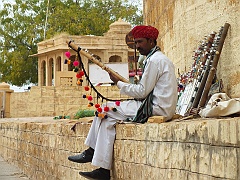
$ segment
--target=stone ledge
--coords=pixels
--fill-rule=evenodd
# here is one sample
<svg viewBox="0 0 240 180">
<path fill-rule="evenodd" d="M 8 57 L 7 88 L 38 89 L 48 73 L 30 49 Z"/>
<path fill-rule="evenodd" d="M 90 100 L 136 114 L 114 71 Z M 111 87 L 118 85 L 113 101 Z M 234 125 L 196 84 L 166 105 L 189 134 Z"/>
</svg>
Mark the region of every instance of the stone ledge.
<svg viewBox="0 0 240 180">
<path fill-rule="evenodd" d="M 116 127 L 117 134 L 114 146 L 114 159 L 112 175 L 114 179 L 170 179 L 236 179 L 240 176 L 239 172 L 240 156 L 240 117 L 236 118 L 214 119 L 199 119 L 187 120 L 178 122 L 174 121 L 160 124 L 156 123 L 136 124 L 118 124 Z M 81 170 L 86 171 L 96 168 L 89 164 L 81 164 L 73 163 L 67 160 L 68 156 L 82 151 L 86 148 L 84 142 L 91 124 L 90 123 L 84 123 L 74 120 L 55 120 L 51 117 L 36 117 L 32 118 L 19 118 L 1 119 L 0 124 L 0 154 L 4 159 L 13 163 L 23 170 L 31 179 L 81 179 L 77 172 Z M 70 129 L 76 124 L 75 132 Z M 90 119 L 86 118 L 86 122 Z"/>
</svg>

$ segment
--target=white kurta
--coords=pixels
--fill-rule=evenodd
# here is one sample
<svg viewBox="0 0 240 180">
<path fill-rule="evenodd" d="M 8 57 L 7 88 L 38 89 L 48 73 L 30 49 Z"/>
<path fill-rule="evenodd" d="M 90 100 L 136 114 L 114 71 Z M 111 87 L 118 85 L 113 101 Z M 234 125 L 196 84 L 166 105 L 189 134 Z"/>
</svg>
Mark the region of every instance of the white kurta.
<svg viewBox="0 0 240 180">
<path fill-rule="evenodd" d="M 120 90 L 120 94 L 125 94 L 134 98 L 140 99 L 144 99 L 152 90 L 154 87 L 153 96 L 153 115 L 159 115 L 164 116 L 170 120 L 175 112 L 177 101 L 177 79 L 176 81 L 174 66 L 170 60 L 162 53 L 162 52 L 158 51 L 143 62 L 146 63 L 143 75 L 139 83 L 140 84 L 130 84 L 119 81 L 117 84 Z M 140 101 L 131 100 L 129 101 L 120 102 L 120 106 L 115 106 L 114 102 L 108 102 L 107 106 L 117 108 L 117 112 L 109 111 L 107 112 L 108 118 L 106 119 L 102 119 L 95 117 L 92 124 L 85 143 L 87 146 L 91 147 L 95 150 L 92 162 L 93 165 L 101 167 L 107 169 L 111 169 L 113 152 L 113 146 L 115 138 L 115 125 L 118 120 L 125 120 L 128 118 L 132 118 L 136 115 L 137 111 L 140 106 L 142 102 Z"/>
<path fill-rule="evenodd" d="M 154 89 L 153 94 L 153 115 L 158 115 L 165 116 L 168 120 L 171 119 L 174 114 L 176 109 L 177 99 L 177 80 L 175 74 L 175 69 L 173 64 L 161 51 L 157 51 L 151 56 L 147 59 L 142 62 L 146 64 L 143 75 L 139 84 L 130 84 L 119 81 L 117 85 L 120 89 L 120 94 L 125 94 L 134 98 L 143 99 Z"/>
</svg>

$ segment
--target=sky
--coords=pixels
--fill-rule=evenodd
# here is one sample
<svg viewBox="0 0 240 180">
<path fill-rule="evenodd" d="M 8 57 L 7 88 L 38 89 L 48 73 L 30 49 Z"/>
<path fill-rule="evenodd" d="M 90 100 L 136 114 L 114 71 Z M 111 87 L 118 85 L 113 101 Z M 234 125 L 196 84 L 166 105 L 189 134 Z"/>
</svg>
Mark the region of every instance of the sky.
<svg viewBox="0 0 240 180">
<path fill-rule="evenodd" d="M 13 92 L 23 92 L 28 91 L 28 87 L 34 86 L 31 84 L 29 85 L 28 85 L 20 87 L 14 85 L 10 85 L 10 89 L 13 90 L 15 91 Z"/>
</svg>

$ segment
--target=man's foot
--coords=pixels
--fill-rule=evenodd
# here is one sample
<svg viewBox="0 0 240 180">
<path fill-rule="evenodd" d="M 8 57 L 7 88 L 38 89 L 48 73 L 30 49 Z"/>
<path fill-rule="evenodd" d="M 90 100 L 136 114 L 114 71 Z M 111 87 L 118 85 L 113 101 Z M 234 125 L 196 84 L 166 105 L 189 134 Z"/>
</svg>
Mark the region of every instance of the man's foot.
<svg viewBox="0 0 240 180">
<path fill-rule="evenodd" d="M 79 163 L 84 163 L 91 162 L 93 157 L 94 151 L 92 148 L 88 148 L 88 149 L 81 153 L 81 154 L 73 156 L 70 156 L 69 155 L 68 160 Z"/>
<path fill-rule="evenodd" d="M 105 168 L 100 168 L 95 170 L 94 170 L 91 172 L 79 172 L 80 175 L 88 179 L 97 180 L 110 180 L 110 170 L 104 169 Z"/>
</svg>

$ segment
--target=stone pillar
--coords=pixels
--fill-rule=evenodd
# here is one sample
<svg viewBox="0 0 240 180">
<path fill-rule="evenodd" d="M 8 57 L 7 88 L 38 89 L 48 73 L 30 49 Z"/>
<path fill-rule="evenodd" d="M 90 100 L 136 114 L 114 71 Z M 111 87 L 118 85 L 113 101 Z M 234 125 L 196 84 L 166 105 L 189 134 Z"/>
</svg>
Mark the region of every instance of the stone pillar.
<svg viewBox="0 0 240 180">
<path fill-rule="evenodd" d="M 3 82 L 1 83 L 0 84 L 0 101 L 1 99 L 0 106 L 0 112 L 1 110 L 0 118 L 4 118 L 5 117 L 9 118 L 10 116 L 10 97 L 12 92 L 14 92 L 14 91 L 10 89 L 10 85 L 6 84 L 8 83 Z"/>
<path fill-rule="evenodd" d="M 50 63 L 49 65 L 50 61 L 50 58 L 49 60 L 48 56 L 46 56 L 46 72 L 45 70 L 46 76 L 46 86 L 50 86 Z"/>
</svg>

